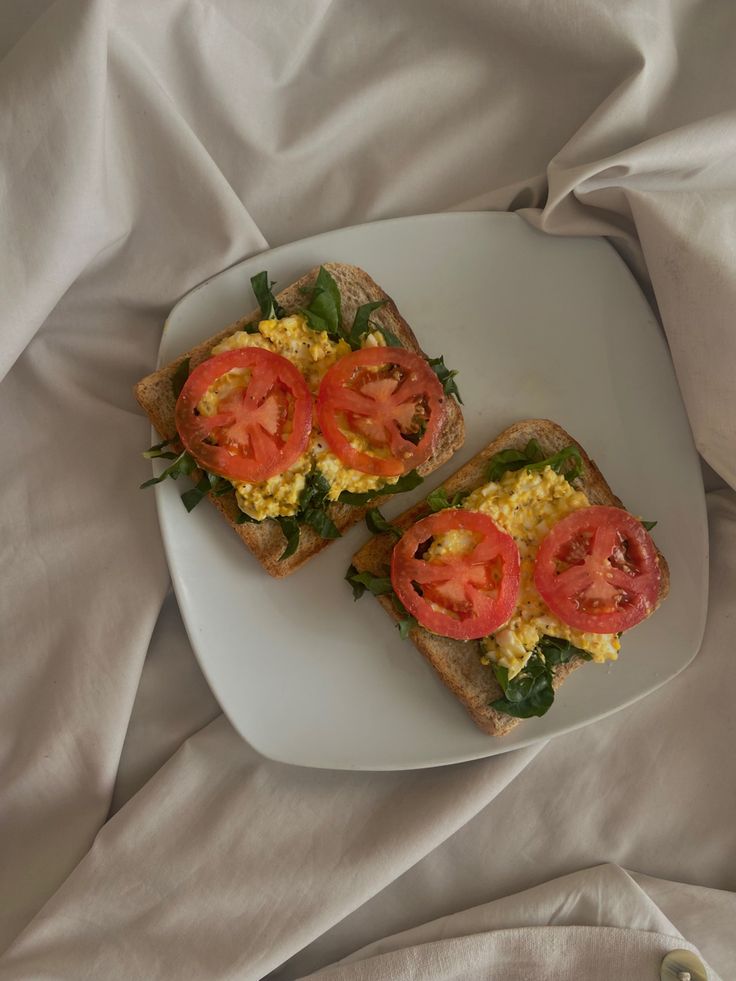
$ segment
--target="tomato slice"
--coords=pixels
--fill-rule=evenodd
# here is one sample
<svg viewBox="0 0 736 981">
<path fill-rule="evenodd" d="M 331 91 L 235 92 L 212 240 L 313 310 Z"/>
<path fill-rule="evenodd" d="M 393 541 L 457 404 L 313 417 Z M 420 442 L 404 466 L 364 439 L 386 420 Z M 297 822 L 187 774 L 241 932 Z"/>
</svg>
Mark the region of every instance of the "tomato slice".
<svg viewBox="0 0 736 981">
<path fill-rule="evenodd" d="M 550 610 L 571 627 L 589 633 L 618 633 L 633 626 L 649 616 L 654 609 L 659 595 L 660 574 L 656 547 L 641 522 L 619 507 L 591 506 L 576 511 L 559 521 L 541 543 L 535 562 L 534 578 L 537 589 Z"/>
<path fill-rule="evenodd" d="M 382 476 L 398 476 L 416 468 L 431 455 L 437 435 L 445 417 L 445 396 L 441 383 L 422 356 L 402 348 L 380 347 L 355 351 L 336 362 L 323 377 L 317 399 L 317 414 L 320 427 L 331 449 L 346 466 L 367 474 Z M 362 436 L 369 446 L 364 450 L 356 449 L 351 442 L 350 436 Z"/>
<path fill-rule="evenodd" d="M 297 368 L 281 355 L 255 347 L 245 347 L 213 356 L 193 370 L 181 391 L 175 409 L 176 426 L 185 448 L 204 469 L 228 479 L 246 482 L 260 482 L 287 470 L 306 448 L 312 424 L 312 398 L 305 380 Z M 225 390 L 214 415 L 201 415 L 197 406 L 210 388 L 234 369 L 246 370 L 241 384 L 223 385 Z"/>
<path fill-rule="evenodd" d="M 419 521 L 408 530 L 394 547 L 391 565 L 391 581 L 396 594 L 408 611 L 427 629 L 442 636 L 463 640 L 477 639 L 488 635 L 509 620 L 517 603 L 520 581 L 520 560 L 518 548 L 512 537 L 498 528 L 491 518 L 481 513 L 457 509 L 447 509 Z M 450 531 L 467 532 L 471 549 L 462 553 L 447 553 L 427 559 L 425 555 L 432 540 Z"/>
</svg>

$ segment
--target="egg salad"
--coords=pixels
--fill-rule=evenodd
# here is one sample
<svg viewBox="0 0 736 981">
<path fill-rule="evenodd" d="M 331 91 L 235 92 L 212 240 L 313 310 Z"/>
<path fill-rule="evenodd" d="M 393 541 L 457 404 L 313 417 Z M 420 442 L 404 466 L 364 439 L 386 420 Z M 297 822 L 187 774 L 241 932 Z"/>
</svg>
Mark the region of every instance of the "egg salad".
<svg viewBox="0 0 736 981">
<path fill-rule="evenodd" d="M 299 510 L 299 499 L 310 473 L 318 471 L 330 485 L 326 499 L 334 502 L 345 490 L 356 494 L 377 490 L 399 479 L 369 475 L 347 467 L 328 447 L 314 420 L 308 447 L 288 470 L 260 483 L 233 482 L 239 508 L 255 520 L 293 516 Z M 345 340 L 332 341 L 326 331 L 312 330 L 303 314 L 294 314 L 277 319 L 260 320 L 257 332 L 237 331 L 212 348 L 213 355 L 245 347 L 258 347 L 281 355 L 293 363 L 303 375 L 311 392 L 315 396 L 326 371 L 352 350 Z M 236 369 L 218 379 L 207 391 L 196 407 L 202 415 L 214 415 L 221 399 L 249 381 L 243 369 Z M 362 347 L 385 347 L 385 339 L 379 331 L 367 332 L 362 339 Z M 355 434 L 349 441 L 359 450 L 368 449 L 368 441 Z"/>
<path fill-rule="evenodd" d="M 514 538 L 520 553 L 520 589 L 517 607 L 508 623 L 481 641 L 484 650 L 483 663 L 494 662 L 508 669 L 509 679 L 513 678 L 523 669 L 541 638 L 545 635 L 569 641 L 573 645 L 590 653 L 595 662 L 617 659 L 620 644 L 615 634 L 585 633 L 567 626 L 552 613 L 541 598 L 534 584 L 534 562 L 539 545 L 555 523 L 574 511 L 591 505 L 586 494 L 576 489 L 561 475 L 548 466 L 541 471 L 520 470 L 506 473 L 496 482 L 490 482 L 472 492 L 462 504 L 464 508 L 486 514 L 502 529 Z M 470 533 L 460 530 L 448 532 L 434 541 L 430 549 L 432 556 L 467 553 L 474 547 L 474 540 Z"/>
</svg>

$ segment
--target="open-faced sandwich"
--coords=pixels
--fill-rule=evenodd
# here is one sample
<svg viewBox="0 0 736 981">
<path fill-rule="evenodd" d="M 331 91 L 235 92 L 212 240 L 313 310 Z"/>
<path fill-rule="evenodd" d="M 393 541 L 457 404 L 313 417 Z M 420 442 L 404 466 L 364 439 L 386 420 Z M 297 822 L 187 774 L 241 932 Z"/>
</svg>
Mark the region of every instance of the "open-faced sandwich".
<svg viewBox="0 0 736 981">
<path fill-rule="evenodd" d="M 332 262 L 310 272 L 274 297 L 265 272 L 250 280 L 260 308 L 139 382 L 134 393 L 163 440 L 144 455 L 164 458 L 170 465 L 143 486 L 184 475 L 192 476 L 195 486 L 181 496 L 188 511 L 207 496 L 272 576 L 288 575 L 365 514 L 366 507 L 388 495 L 412 489 L 453 454 L 464 440 L 464 425 L 453 374 L 440 357 L 428 359 L 390 297 L 360 268 Z"/>
<path fill-rule="evenodd" d="M 648 533 L 652 525 L 628 513 L 584 450 L 562 428 L 547 420 L 529 420 L 513 425 L 419 504 L 389 524 L 378 511 L 369 511 L 365 519 L 375 536 L 355 555 L 347 576 L 357 598 L 369 589 L 466 707 L 478 727 L 492 735 L 504 734 L 523 718 L 545 715 L 562 680 L 586 661 L 604 662 L 618 658 L 622 633 L 651 615 L 669 590 L 669 567 Z"/>
</svg>

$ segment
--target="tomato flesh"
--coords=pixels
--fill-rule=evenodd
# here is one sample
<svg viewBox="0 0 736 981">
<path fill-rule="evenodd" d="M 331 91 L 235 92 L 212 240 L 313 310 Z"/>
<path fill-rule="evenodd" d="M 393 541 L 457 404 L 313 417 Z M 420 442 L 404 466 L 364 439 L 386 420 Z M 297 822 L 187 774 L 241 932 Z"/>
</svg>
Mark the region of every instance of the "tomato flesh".
<svg viewBox="0 0 736 981">
<path fill-rule="evenodd" d="M 291 362 L 274 352 L 254 347 L 245 347 L 214 356 L 201 363 L 189 376 L 178 398 L 175 413 L 176 426 L 184 446 L 202 468 L 227 479 L 245 482 L 260 482 L 286 471 L 306 449 L 312 424 L 312 398 L 304 378 Z M 209 389 L 230 372 L 236 370 L 247 371 L 249 376 L 242 386 L 236 385 L 220 398 L 214 415 L 202 415 L 197 407 Z"/>
<path fill-rule="evenodd" d="M 503 531 L 486 515 L 461 509 L 447 509 L 420 520 L 406 531 L 394 548 L 391 565 L 391 580 L 394 591 L 405 607 L 423 627 L 441 636 L 463 640 L 479 639 L 492 633 L 511 617 L 518 599 L 520 579 L 520 561 L 518 548 L 512 537 Z M 472 546 L 468 552 L 439 554 L 425 559 L 432 540 L 450 531 L 462 531 L 470 534 Z"/>
<path fill-rule="evenodd" d="M 382 476 L 398 476 L 418 467 L 430 456 L 446 413 L 444 392 L 436 375 L 420 355 L 402 348 L 378 347 L 354 351 L 334 364 L 323 378 L 317 398 L 317 414 L 320 427 L 331 449 L 345 465 L 367 474 Z M 360 436 L 369 444 L 365 450 L 352 445 L 350 436 Z"/>
<path fill-rule="evenodd" d="M 660 573 L 656 547 L 639 520 L 618 507 L 591 506 L 576 511 L 559 521 L 541 543 L 535 562 L 534 578 L 537 589 L 551 611 L 570 627 L 589 633 L 618 633 L 639 623 L 653 612 L 659 595 Z"/>
</svg>

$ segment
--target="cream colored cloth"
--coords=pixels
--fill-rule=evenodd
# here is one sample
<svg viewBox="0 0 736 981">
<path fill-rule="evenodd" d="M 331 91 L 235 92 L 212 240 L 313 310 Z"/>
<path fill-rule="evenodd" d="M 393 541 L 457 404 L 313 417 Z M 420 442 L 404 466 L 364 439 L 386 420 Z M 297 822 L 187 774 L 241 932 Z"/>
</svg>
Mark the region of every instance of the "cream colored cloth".
<svg viewBox="0 0 736 981">
<path fill-rule="evenodd" d="M 600 0 L 471 3 L 245 2 L 6 0 L 0 20 L 0 211 L 5 247 L 0 269 L 0 445 L 3 455 L 0 774 L 0 978 L 130 978 L 291 978 L 319 969 L 371 941 L 608 861 L 658 880 L 652 900 L 725 979 L 736 976 L 736 800 L 733 640 L 736 606 L 736 498 L 727 488 L 710 494 L 712 585 L 706 641 L 696 662 L 670 685 L 624 712 L 550 744 L 476 763 L 408 775 L 324 773 L 271 764 L 248 749 L 220 716 L 192 658 L 168 585 L 152 497 L 136 491 L 148 468 L 138 455 L 149 434 L 129 389 L 154 363 L 163 317 L 186 289 L 241 257 L 315 232 L 388 216 L 451 209 L 512 208 L 549 233 L 608 235 L 658 304 L 698 446 L 706 460 L 734 487 L 736 202 L 736 9 L 730 1 L 608 4 Z M 565 945 L 568 972 L 577 951 L 620 949 L 608 928 L 646 930 L 637 915 L 563 923 L 602 930 Z M 542 925 L 529 914 L 507 927 L 527 930 L 503 976 L 526 978 L 518 950 L 538 951 Z M 466 950 L 431 939 L 438 956 L 416 962 L 422 976 L 445 976 Z M 472 955 L 481 973 L 502 949 L 494 927 L 482 921 Z M 630 881 L 609 885 L 625 909 Z M 549 883 L 563 905 L 568 887 Z"/>
</svg>

